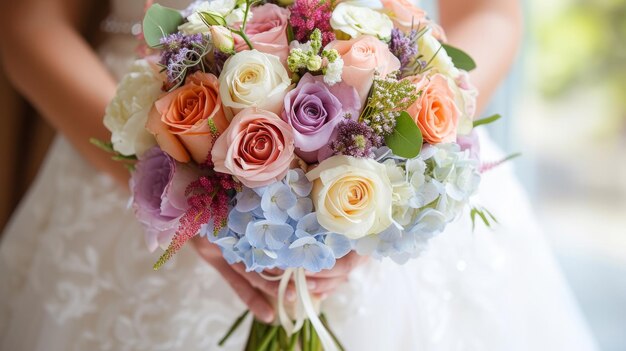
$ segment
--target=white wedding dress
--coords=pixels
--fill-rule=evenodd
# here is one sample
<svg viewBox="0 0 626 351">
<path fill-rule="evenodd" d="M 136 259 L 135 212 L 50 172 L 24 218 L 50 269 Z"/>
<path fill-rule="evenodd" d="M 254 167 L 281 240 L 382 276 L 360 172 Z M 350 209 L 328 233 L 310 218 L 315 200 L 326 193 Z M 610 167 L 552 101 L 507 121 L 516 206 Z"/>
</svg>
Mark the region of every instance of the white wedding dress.
<svg viewBox="0 0 626 351">
<path fill-rule="evenodd" d="M 0 351 L 146 350 L 241 350 L 247 332 L 246 325 L 233 337 L 225 348 L 219 348 L 216 343 L 245 307 L 218 274 L 188 247 L 157 273 L 151 268 L 160 253 L 149 253 L 144 244 L 141 229 L 127 206 L 129 196 L 106 176 L 95 171 L 61 136 L 56 141 L 36 181 L 7 228 L 0 250 Z M 485 175 L 477 202 L 492 211 L 501 223 L 493 231 L 480 226 L 472 233 L 468 215 L 461 218 L 435 239 L 422 257 L 400 266 L 388 261 L 372 261 L 353 272 L 349 282 L 325 303 L 324 308 L 334 329 L 349 351 L 403 351 L 407 350 L 468 351 L 592 351 L 595 345 L 531 212 L 530 204 L 516 180 L 510 163 Z M 113 35 L 101 51 L 103 59 L 119 77 L 131 59 L 137 42 L 129 35 Z M 106 25 L 112 28 L 127 28 L 142 15 L 143 0 L 115 0 L 112 5 L 115 20 Z M 497 161 L 502 155 L 483 134 L 483 159 Z M 170 1 L 170 6 L 183 7 L 184 3 Z"/>
</svg>

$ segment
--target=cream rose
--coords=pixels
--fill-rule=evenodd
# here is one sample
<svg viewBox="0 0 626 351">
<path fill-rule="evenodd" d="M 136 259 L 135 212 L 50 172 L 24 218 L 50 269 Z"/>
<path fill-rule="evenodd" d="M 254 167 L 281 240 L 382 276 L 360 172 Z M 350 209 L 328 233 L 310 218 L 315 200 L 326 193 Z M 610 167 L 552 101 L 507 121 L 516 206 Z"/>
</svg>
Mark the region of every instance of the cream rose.
<svg viewBox="0 0 626 351">
<path fill-rule="evenodd" d="M 433 69 L 433 73 L 440 73 L 454 79 L 459 75 L 459 70 L 454 65 L 451 58 L 448 55 L 446 51 L 442 46 L 441 42 L 434 37 L 431 29 L 428 32 L 421 36 L 417 43 L 420 50 L 420 53 L 425 61 L 430 62 L 430 65 Z"/>
<path fill-rule="evenodd" d="M 322 162 L 318 167 L 307 173 L 307 177 L 313 184 L 312 199 L 315 206 L 318 220 L 321 225 L 329 231 L 344 235 L 351 239 L 358 239 L 368 235 L 380 233 L 392 224 L 391 212 L 392 206 L 392 188 L 385 166 L 371 159 L 356 158 L 348 156 L 334 156 Z"/>
<path fill-rule="evenodd" d="M 389 17 L 384 14 L 367 7 L 358 6 L 348 3 L 340 3 L 333 11 L 330 22 L 333 29 L 338 30 L 348 35 L 353 38 L 363 35 L 371 35 L 382 39 L 391 37 L 391 32 L 393 28 L 393 23 Z"/>
<path fill-rule="evenodd" d="M 144 128 L 149 114 L 151 107 L 161 94 L 162 80 L 150 64 L 145 60 L 138 60 L 132 66 L 129 72 L 121 81 L 116 91 L 116 95 L 106 108 L 104 119 L 104 125 L 111 131 L 113 147 L 116 151 L 126 156 L 135 155 L 140 155 L 156 144 L 156 139 Z"/>
<path fill-rule="evenodd" d="M 262 53 L 256 50 L 251 50 L 238 53 L 227 60 L 220 76 L 220 94 L 223 105 L 232 109 L 232 114 L 229 118 L 248 107 L 257 107 L 277 114 L 281 113 L 283 101 L 291 85 L 291 80 L 287 71 L 276 56 Z"/>
</svg>

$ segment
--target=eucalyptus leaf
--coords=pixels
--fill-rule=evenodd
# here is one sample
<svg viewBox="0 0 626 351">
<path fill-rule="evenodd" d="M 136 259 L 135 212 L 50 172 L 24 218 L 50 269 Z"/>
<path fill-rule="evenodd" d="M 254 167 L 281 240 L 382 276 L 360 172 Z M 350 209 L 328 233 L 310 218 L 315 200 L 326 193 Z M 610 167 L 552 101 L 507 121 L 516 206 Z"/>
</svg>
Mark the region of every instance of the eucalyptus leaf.
<svg viewBox="0 0 626 351">
<path fill-rule="evenodd" d="M 411 117 L 407 112 L 402 112 L 396 120 L 396 125 L 393 132 L 389 135 L 385 137 L 386 144 L 396 156 L 398 156 L 409 159 L 417 157 L 422 149 L 423 137 L 419 128 Z"/>
<path fill-rule="evenodd" d="M 477 120 L 473 122 L 473 127 L 477 127 L 482 125 L 486 125 L 494 122 L 500 119 L 502 115 L 498 114 L 494 114 L 494 115 Z"/>
<path fill-rule="evenodd" d="M 178 30 L 178 26 L 182 24 L 184 20 L 181 14 L 177 10 L 165 7 L 158 4 L 153 4 L 147 11 L 143 21 L 143 33 L 146 43 L 151 47 L 157 47 L 161 45 L 160 41 L 164 37 L 170 34 L 176 33 Z"/>
<path fill-rule="evenodd" d="M 462 69 L 468 72 L 476 68 L 476 64 L 474 60 L 466 53 L 460 49 L 454 47 L 447 44 L 441 44 L 446 51 L 448 55 L 452 60 L 456 68 Z"/>
</svg>

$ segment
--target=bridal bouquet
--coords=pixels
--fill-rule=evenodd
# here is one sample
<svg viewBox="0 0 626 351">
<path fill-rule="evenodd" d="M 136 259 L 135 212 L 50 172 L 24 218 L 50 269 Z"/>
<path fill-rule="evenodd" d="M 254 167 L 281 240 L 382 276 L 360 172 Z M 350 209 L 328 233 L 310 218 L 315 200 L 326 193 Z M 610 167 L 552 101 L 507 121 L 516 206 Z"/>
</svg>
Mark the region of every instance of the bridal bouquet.
<svg viewBox="0 0 626 351">
<path fill-rule="evenodd" d="M 352 251 L 377 258 L 388 257 L 401 264 L 421 253 L 428 241 L 461 213 L 480 182 L 480 168 L 473 126 L 494 120 L 497 116 L 474 122 L 477 93 L 469 81 L 467 71 L 474 69 L 474 61 L 462 51 L 448 45 L 442 29 L 428 19 L 425 12 L 404 0 L 304 0 L 286 1 L 216 0 L 197 1 L 181 12 L 154 4 L 146 11 L 142 33 L 149 48 L 146 57 L 135 62 L 106 111 L 104 123 L 112 133 L 111 143 L 99 143 L 132 168 L 132 202 L 137 218 L 145 228 L 145 239 L 150 250 L 165 249 L 154 269 L 161 267 L 192 237 L 200 235 L 220 247 L 228 263 L 244 263 L 249 271 L 283 269 L 277 306 L 279 319 L 274 327 L 255 321 L 246 350 L 341 350 L 340 342 L 330 333 L 306 288 L 305 273 L 334 268 L 336 261 Z M 293 279 L 299 298 L 291 309 L 282 302 L 286 287 Z M 484 212 L 474 209 L 471 214 L 486 218 Z"/>
</svg>

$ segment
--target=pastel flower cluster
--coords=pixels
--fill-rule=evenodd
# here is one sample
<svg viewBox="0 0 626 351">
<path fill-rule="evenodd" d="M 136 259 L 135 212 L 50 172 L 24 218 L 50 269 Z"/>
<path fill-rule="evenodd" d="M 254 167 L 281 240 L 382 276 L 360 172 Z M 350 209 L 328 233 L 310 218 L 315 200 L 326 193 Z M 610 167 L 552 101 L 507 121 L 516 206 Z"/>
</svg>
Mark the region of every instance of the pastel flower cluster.
<svg viewBox="0 0 626 351">
<path fill-rule="evenodd" d="M 120 85 L 115 98 L 107 109 L 104 123 L 112 132 L 112 148 L 123 157 L 138 159 L 132 176 L 133 208 L 145 230 L 149 249 L 167 249 L 157 266 L 164 264 L 190 238 L 198 234 L 220 247 L 228 263 L 243 262 L 249 271 L 301 268 L 314 272 L 332 268 L 337 260 L 352 251 L 376 257 L 390 257 L 400 263 L 420 254 L 427 242 L 463 211 L 480 182 L 480 167 L 471 133 L 477 95 L 464 68 L 457 65 L 458 48 L 448 54 L 443 31 L 429 20 L 425 12 L 404 0 L 359 0 L 349 1 L 305 0 L 265 2 L 234 0 L 200 1 L 181 11 L 155 5 L 147 11 L 143 35 L 155 54 L 138 61 Z"/>
<path fill-rule="evenodd" d="M 319 224 L 310 196 L 313 187 L 301 169 L 294 169 L 289 171 L 283 180 L 268 186 L 253 189 L 245 187 L 235 198 L 235 204 L 229 215 L 227 228 L 214 235 L 208 226 L 200 233 L 222 248 L 226 260 L 230 263 L 244 262 L 249 269 L 259 271 L 271 268 L 286 269 L 296 267 L 302 267 L 312 272 L 333 268 L 336 260 L 346 255 L 352 248 L 352 242 L 344 236 L 330 232 Z"/>
</svg>

